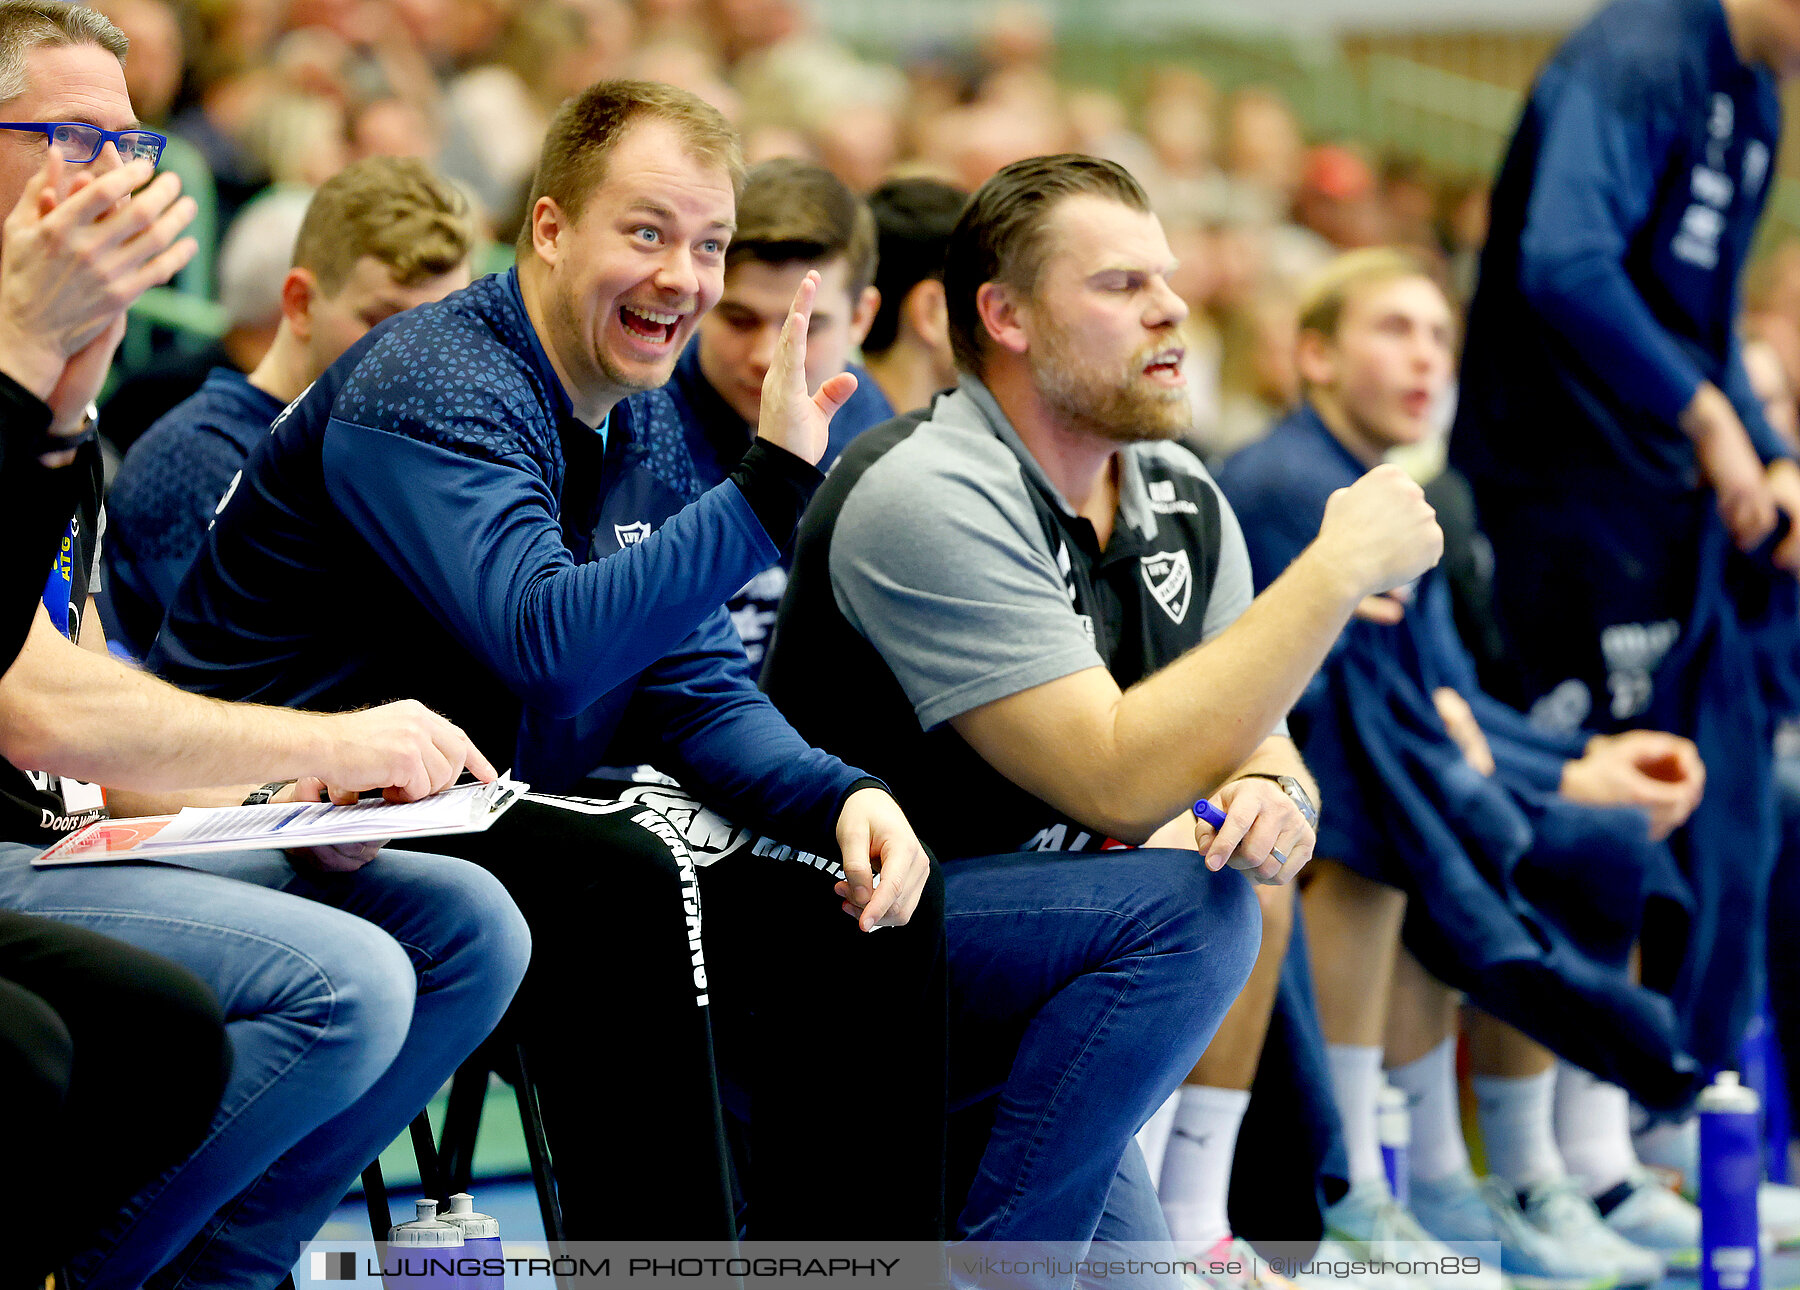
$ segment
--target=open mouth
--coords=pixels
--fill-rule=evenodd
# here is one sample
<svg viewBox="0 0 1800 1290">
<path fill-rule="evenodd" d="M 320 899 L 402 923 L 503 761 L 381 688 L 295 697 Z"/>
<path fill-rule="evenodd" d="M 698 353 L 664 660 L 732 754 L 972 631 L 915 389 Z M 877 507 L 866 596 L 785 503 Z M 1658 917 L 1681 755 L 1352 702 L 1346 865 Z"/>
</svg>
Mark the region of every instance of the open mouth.
<svg viewBox="0 0 1800 1290">
<path fill-rule="evenodd" d="M 618 314 L 622 326 L 629 335 L 652 345 L 664 345 L 672 340 L 682 317 L 681 313 L 652 310 L 639 306 L 626 304 L 619 307 Z"/>
<path fill-rule="evenodd" d="M 1181 367 L 1184 351 L 1177 349 L 1159 352 L 1143 368 L 1144 374 L 1157 382 L 1167 385 L 1177 385 L 1185 383 Z"/>
</svg>

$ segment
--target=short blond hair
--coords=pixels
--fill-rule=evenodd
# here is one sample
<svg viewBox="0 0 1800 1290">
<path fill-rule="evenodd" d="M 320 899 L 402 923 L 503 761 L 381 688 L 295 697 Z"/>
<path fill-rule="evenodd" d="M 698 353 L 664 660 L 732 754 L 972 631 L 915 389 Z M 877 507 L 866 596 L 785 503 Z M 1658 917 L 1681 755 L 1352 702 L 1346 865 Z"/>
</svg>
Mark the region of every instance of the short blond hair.
<svg viewBox="0 0 1800 1290">
<path fill-rule="evenodd" d="M 690 92 L 659 82 L 619 79 L 599 82 L 563 104 L 548 127 L 516 245 L 519 255 L 529 254 L 533 244 L 532 212 L 542 197 L 552 198 L 570 222 L 577 221 L 586 202 L 605 177 L 607 159 L 629 126 L 641 117 L 665 121 L 676 127 L 692 156 L 717 165 L 728 174 L 735 198 L 743 193 L 745 169 L 739 138 L 734 128 L 719 111 Z"/>
<path fill-rule="evenodd" d="M 1308 282 L 1301 294 L 1298 312 L 1298 329 L 1302 332 L 1315 332 L 1328 339 L 1336 339 L 1343 312 L 1351 298 L 1367 288 L 1401 279 L 1419 277 L 1436 282 L 1434 276 L 1423 260 L 1407 250 L 1389 247 L 1368 247 L 1341 254 Z"/>
<path fill-rule="evenodd" d="M 341 291 L 361 257 L 370 256 L 388 268 L 399 285 L 411 287 L 448 272 L 468 259 L 477 239 L 470 206 L 459 190 L 415 158 L 371 157 L 349 165 L 321 186 L 311 200 L 294 245 L 293 266 L 310 270 L 327 296 Z"/>
</svg>

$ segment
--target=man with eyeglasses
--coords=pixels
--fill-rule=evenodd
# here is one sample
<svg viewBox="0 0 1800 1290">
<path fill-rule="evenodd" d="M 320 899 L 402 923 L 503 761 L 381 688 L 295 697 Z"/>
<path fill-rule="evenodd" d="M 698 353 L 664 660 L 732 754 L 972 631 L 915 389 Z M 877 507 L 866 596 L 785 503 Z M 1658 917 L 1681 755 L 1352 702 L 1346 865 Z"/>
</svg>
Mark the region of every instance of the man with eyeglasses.
<svg viewBox="0 0 1800 1290">
<path fill-rule="evenodd" d="M 109 144 L 114 147 L 121 161 L 144 160 L 155 166 L 168 142 L 165 135 L 142 129 L 110 130 L 80 121 L 0 121 L 0 129 L 43 134 L 64 160 L 76 164 L 87 164 L 97 159 L 103 147 Z"/>
<path fill-rule="evenodd" d="M 303 854 L 263 851 L 184 857 L 185 864 L 34 868 L 37 850 L 91 819 L 242 802 L 257 779 L 320 778 L 251 792 L 285 800 L 382 788 L 409 799 L 449 784 L 466 765 L 488 778 L 493 771 L 458 728 L 414 702 L 333 716 L 220 704 L 184 694 L 109 657 L 88 589 L 100 527 L 98 448 L 85 442 L 67 471 L 62 556 L 47 568 L 23 540 L 0 549 L 0 556 L 37 569 L 42 595 L 22 651 L 0 680 L 0 909 L 105 934 L 186 967 L 219 997 L 235 1062 L 217 1110 L 188 1158 L 162 1169 L 113 1215 L 91 1214 L 69 1273 L 90 1290 L 141 1286 L 163 1267 L 185 1287 L 274 1286 L 368 1160 L 393 1139 L 499 1019 L 524 972 L 529 938 L 518 912 L 495 880 L 462 861 L 359 847 Z M 122 162 L 135 122 L 122 72 L 125 38 L 93 9 L 43 0 L 0 0 L 0 120 L 84 123 L 109 133 L 79 166 L 53 152 L 56 130 L 0 130 L 0 212 L 8 212 L 4 256 L 9 275 L 36 268 L 40 284 L 25 299 L 48 298 L 66 277 L 47 271 L 60 254 L 110 283 L 100 314 L 0 338 L 10 364 L 37 356 L 33 333 L 50 334 L 52 357 L 20 375 L 50 409 L 51 429 L 78 433 L 119 341 L 129 300 L 185 263 L 195 246 L 178 238 L 194 207 L 142 158 Z M 63 1139 L 61 1160 L 7 1159 L 40 1195 L 57 1196 L 82 1144 Z M 194 1043 L 171 1030 L 135 1046 L 139 1063 L 160 1064 L 162 1046 Z M 39 1237 L 31 1212 L 0 1182 L 0 1203 Z M 0 1284 L 12 1285 L 11 1250 Z"/>
</svg>

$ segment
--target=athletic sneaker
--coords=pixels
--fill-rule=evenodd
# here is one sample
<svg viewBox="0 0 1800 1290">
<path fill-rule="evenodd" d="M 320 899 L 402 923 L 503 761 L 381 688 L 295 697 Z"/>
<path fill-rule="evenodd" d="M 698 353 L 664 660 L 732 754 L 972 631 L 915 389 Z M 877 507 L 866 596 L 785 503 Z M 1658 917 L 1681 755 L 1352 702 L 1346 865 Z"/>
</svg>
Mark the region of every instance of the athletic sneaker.
<svg viewBox="0 0 1800 1290">
<path fill-rule="evenodd" d="M 1244 1242 L 1232 1236 L 1222 1237 L 1204 1253 L 1191 1256 L 1201 1271 L 1183 1275 L 1184 1283 L 1198 1290 L 1203 1287 L 1207 1290 L 1301 1290 L 1295 1282 L 1277 1273 Z M 1228 1268 L 1234 1265 L 1242 1270 L 1237 1272 L 1223 1271 L 1215 1273 L 1208 1270 L 1212 1267 Z"/>
<path fill-rule="evenodd" d="M 1657 1254 L 1625 1239 L 1606 1225 L 1595 1206 L 1572 1179 L 1566 1176 L 1539 1183 L 1522 1194 L 1521 1206 L 1529 1222 L 1540 1230 L 1614 1259 L 1619 1284 L 1627 1286 L 1648 1286 L 1661 1279 L 1665 1272 L 1664 1262 Z"/>
<path fill-rule="evenodd" d="M 1800 1188 L 1765 1181 L 1758 1190 L 1759 1228 L 1765 1245 L 1787 1249 L 1800 1248 Z M 1673 1171 L 1680 1176 L 1680 1194 L 1690 1202 L 1698 1204 L 1698 1116 L 1681 1125 L 1678 1133 L 1665 1133 L 1657 1144 L 1656 1158 L 1645 1162 Z"/>
<path fill-rule="evenodd" d="M 1759 1190 L 1758 1201 L 1759 1222 L 1763 1235 L 1784 1250 L 1800 1247 L 1800 1188 L 1764 1181 Z"/>
<path fill-rule="evenodd" d="M 1657 1175 L 1641 1165 L 1634 1167 L 1624 1182 L 1594 1201 L 1608 1227 L 1633 1244 L 1649 1249 L 1663 1258 L 1670 1272 L 1691 1275 L 1698 1270 L 1701 1216 L 1697 1207 L 1664 1185 Z"/>
<path fill-rule="evenodd" d="M 1415 1217 L 1430 1233 L 1459 1251 L 1472 1253 L 1476 1243 L 1498 1244 L 1502 1273 L 1521 1290 L 1609 1290 L 1618 1283 L 1617 1262 L 1584 1246 L 1570 1243 L 1537 1229 L 1526 1221 L 1513 1190 L 1498 1178 L 1479 1180 L 1467 1169 L 1443 1179 L 1429 1182 L 1416 1179 L 1411 1181 L 1409 1200 Z"/>
<path fill-rule="evenodd" d="M 1416 1275 L 1407 1278 L 1413 1285 L 1438 1290 L 1470 1290 L 1472 1278 L 1461 1274 L 1457 1254 L 1432 1236 L 1405 1207 L 1395 1201 L 1383 1180 L 1360 1182 L 1325 1212 L 1326 1236 L 1343 1242 L 1356 1257 L 1378 1263 L 1452 1263 L 1453 1269 L 1435 1276 Z M 1498 1277 L 1490 1280 L 1497 1287 Z"/>
</svg>

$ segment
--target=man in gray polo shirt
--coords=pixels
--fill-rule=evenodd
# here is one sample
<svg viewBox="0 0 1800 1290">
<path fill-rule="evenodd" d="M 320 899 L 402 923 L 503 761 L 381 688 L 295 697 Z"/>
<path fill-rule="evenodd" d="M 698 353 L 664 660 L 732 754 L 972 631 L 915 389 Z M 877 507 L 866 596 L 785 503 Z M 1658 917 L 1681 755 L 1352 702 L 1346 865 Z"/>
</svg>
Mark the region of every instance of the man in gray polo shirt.
<svg viewBox="0 0 1800 1290">
<path fill-rule="evenodd" d="M 866 432 L 844 454 L 807 513 L 764 684 L 801 733 L 884 776 L 945 864 L 953 1023 L 953 1097 L 972 1110 L 954 1134 L 976 1133 L 957 1235 L 980 1240 L 1168 1240 L 1133 1133 L 1190 1071 L 1250 974 L 1260 935 L 1255 899 L 1225 865 L 1284 884 L 1312 853 L 1310 789 L 1282 719 L 1360 600 L 1406 582 L 1437 561 L 1442 537 L 1419 489 L 1395 470 L 1380 468 L 1333 498 L 1319 538 L 1254 605 L 1243 535 L 1198 460 L 1171 441 L 1188 423 L 1178 328 L 1187 310 L 1167 284 L 1173 256 L 1139 186 L 1122 168 L 1090 157 L 1058 156 L 1016 163 L 974 195 L 950 242 L 944 287 L 962 384 L 925 414 Z M 1189 807 L 1204 793 L 1228 810 L 1222 828 L 1189 833 Z"/>
</svg>

